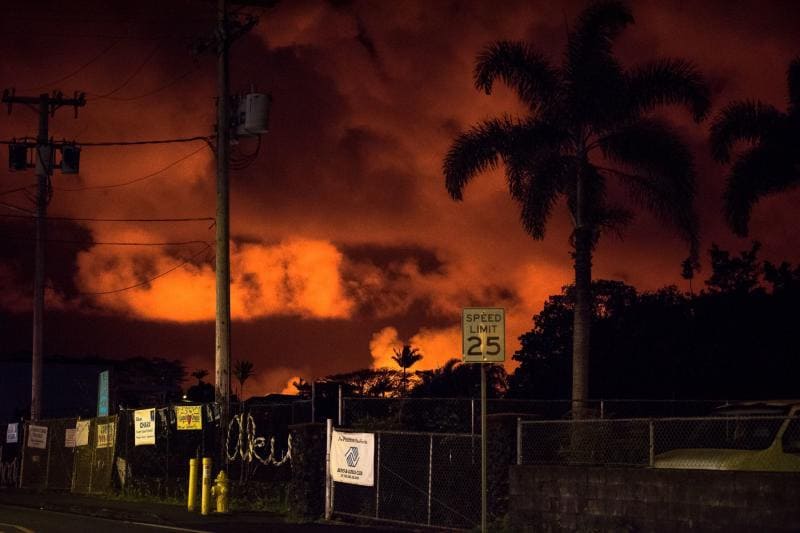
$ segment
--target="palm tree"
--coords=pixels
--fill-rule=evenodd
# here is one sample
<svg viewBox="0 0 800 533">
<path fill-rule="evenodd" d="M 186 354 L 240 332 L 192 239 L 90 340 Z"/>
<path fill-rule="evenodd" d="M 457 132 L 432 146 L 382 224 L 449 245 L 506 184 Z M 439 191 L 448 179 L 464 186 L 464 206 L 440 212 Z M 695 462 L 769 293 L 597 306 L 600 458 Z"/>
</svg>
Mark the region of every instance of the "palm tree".
<svg viewBox="0 0 800 533">
<path fill-rule="evenodd" d="M 662 58 L 625 70 L 612 53 L 613 40 L 634 20 L 628 5 L 619 1 L 606 1 L 592 4 L 583 11 L 568 36 L 567 50 L 560 68 L 556 66 L 527 43 L 502 41 L 489 44 L 478 56 L 474 74 L 475 87 L 490 94 L 495 81 L 499 79 L 512 88 L 530 112 L 523 118 L 504 117 L 487 120 L 456 137 L 442 165 L 447 189 L 454 200 L 461 200 L 464 188 L 474 176 L 503 163 L 511 196 L 521 205 L 521 224 L 534 239 L 543 240 L 549 216 L 559 199 L 564 197 L 573 223 L 572 241 L 576 296 L 573 333 L 572 386 L 573 408 L 580 414 L 588 397 L 588 368 L 592 306 L 591 287 L 592 254 L 602 231 L 619 230 L 633 219 L 631 211 L 611 202 L 607 196 L 607 179 L 613 175 L 625 186 L 634 202 L 654 213 L 659 219 L 672 225 L 690 245 L 690 256 L 696 259 L 698 242 L 696 215 L 692 206 L 695 189 L 695 177 L 691 153 L 676 131 L 665 121 L 647 115 L 653 108 L 667 103 L 687 106 L 697 122 L 706 117 L 710 104 L 708 87 L 695 67 L 684 59 Z"/>
<path fill-rule="evenodd" d="M 234 376 L 240 384 L 239 394 L 240 396 L 240 402 L 244 402 L 244 383 L 254 374 L 253 370 L 254 366 L 252 362 L 244 360 L 238 360 L 234 365 L 233 370 Z"/>
<path fill-rule="evenodd" d="M 191 373 L 191 376 L 197 379 L 198 381 L 198 386 L 202 385 L 203 381 L 203 379 L 209 375 L 208 371 L 204 369 L 198 369 Z"/>
<path fill-rule="evenodd" d="M 713 154 L 716 160 L 722 163 L 730 163 L 733 146 L 739 141 L 746 141 L 752 144 L 749 149 L 737 155 L 728 175 L 724 200 L 724 214 L 729 225 L 738 236 L 747 236 L 751 212 L 755 204 L 764 196 L 788 190 L 800 183 L 800 56 L 790 63 L 787 73 L 789 103 L 787 112 L 781 112 L 773 106 L 756 100 L 734 101 L 724 108 L 713 121 L 710 138 Z"/>
<path fill-rule="evenodd" d="M 401 382 L 403 386 L 403 394 L 405 397 L 407 390 L 407 385 L 408 379 L 407 374 L 407 370 L 423 358 L 423 355 L 419 353 L 419 350 L 410 346 L 412 345 L 405 344 L 401 350 L 393 349 L 395 355 L 392 358 L 402 370 Z"/>
</svg>

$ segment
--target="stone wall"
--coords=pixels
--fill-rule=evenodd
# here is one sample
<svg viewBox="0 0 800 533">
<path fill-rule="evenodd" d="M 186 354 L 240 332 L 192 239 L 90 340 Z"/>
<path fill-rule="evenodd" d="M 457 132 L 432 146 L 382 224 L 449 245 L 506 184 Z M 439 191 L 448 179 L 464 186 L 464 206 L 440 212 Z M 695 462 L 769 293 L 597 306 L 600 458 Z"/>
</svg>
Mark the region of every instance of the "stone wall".
<svg viewBox="0 0 800 533">
<path fill-rule="evenodd" d="M 800 531 L 800 474 L 720 471 L 678 470 L 662 470 L 643 468 L 544 466 L 511 466 L 510 472 L 509 517 L 511 530 L 545 532 L 576 531 L 634 531 L 671 532 L 675 531 L 776 532 Z"/>
</svg>

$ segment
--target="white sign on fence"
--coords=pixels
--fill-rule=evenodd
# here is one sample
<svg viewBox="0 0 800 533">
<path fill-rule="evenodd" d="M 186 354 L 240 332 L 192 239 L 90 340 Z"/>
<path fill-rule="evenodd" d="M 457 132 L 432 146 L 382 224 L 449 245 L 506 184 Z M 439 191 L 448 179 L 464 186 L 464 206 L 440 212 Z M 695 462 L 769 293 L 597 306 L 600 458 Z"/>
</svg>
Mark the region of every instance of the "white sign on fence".
<svg viewBox="0 0 800 533">
<path fill-rule="evenodd" d="M 155 445 L 155 408 L 148 409 L 138 410 L 134 411 L 134 436 L 135 446 L 144 445 Z"/>
<path fill-rule="evenodd" d="M 90 421 L 86 420 L 80 421 L 80 420 L 76 422 L 75 435 L 75 446 L 84 446 L 88 445 L 89 437 Z"/>
<path fill-rule="evenodd" d="M 30 448 L 46 449 L 47 445 L 47 439 L 48 427 L 44 426 L 30 425 L 28 428 L 28 434 L 27 447 Z"/>
<path fill-rule="evenodd" d="M 97 448 L 106 448 L 112 446 L 114 441 L 114 424 L 115 423 L 111 422 L 106 424 L 97 424 Z"/>
<path fill-rule="evenodd" d="M 76 444 L 76 432 L 75 428 L 66 428 L 65 433 L 65 447 L 70 448 L 74 448 Z"/>
<path fill-rule="evenodd" d="M 7 427 L 6 443 L 18 443 L 18 423 L 9 423 Z"/>
<path fill-rule="evenodd" d="M 331 437 L 330 474 L 333 482 L 370 486 L 374 486 L 374 433 L 351 433 L 339 432 L 334 430 Z"/>
</svg>

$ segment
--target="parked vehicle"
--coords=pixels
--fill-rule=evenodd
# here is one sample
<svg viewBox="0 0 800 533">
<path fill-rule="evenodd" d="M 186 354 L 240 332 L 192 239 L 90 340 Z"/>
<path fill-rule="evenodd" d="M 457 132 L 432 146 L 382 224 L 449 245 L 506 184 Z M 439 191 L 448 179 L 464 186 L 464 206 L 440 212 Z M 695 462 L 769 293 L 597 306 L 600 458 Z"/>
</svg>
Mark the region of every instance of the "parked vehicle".
<svg viewBox="0 0 800 533">
<path fill-rule="evenodd" d="M 770 471 L 800 472 L 800 401 L 772 401 L 764 402 L 740 403 L 719 408 L 712 416 L 703 419 L 687 431 L 684 441 L 692 446 L 673 449 L 656 455 L 654 462 L 654 468 L 725 470 Z"/>
</svg>

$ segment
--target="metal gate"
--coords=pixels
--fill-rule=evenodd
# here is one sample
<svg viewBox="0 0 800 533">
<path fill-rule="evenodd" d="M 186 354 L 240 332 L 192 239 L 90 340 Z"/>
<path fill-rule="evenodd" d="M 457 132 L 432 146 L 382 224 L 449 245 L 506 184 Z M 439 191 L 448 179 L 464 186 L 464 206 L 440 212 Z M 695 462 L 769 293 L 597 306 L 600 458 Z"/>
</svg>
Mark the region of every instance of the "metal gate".
<svg viewBox="0 0 800 533">
<path fill-rule="evenodd" d="M 383 431 L 375 432 L 374 485 L 370 487 L 331 481 L 330 506 L 334 515 L 440 528 L 470 529 L 480 524 L 481 495 L 480 468 L 480 437 L 467 434 L 458 434 Z"/>
</svg>

